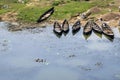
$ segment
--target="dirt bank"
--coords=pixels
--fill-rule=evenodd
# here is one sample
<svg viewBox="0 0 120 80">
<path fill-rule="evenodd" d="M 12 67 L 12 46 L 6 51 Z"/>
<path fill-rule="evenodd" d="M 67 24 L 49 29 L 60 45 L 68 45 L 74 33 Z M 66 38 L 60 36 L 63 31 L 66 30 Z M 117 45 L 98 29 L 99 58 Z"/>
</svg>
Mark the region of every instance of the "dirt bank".
<svg viewBox="0 0 120 80">
<path fill-rule="evenodd" d="M 16 31 L 24 29 L 34 28 L 39 27 L 45 27 L 46 23 L 53 24 L 55 20 L 51 20 L 41 23 L 37 24 L 36 22 L 30 22 L 28 23 L 19 21 L 19 19 L 17 17 L 18 14 L 16 13 L 18 12 L 12 11 L 10 12 L 9 12 L 5 14 L 0 15 L 0 20 L 3 21 L 8 21 L 6 22 L 10 24 L 9 25 L 8 29 L 11 31 Z M 83 26 L 84 26 L 87 20 L 92 19 L 94 19 L 100 26 L 100 22 L 98 20 L 99 18 L 103 18 L 104 21 L 108 23 L 111 27 L 118 27 L 118 25 L 120 18 L 120 14 L 117 12 L 109 12 L 111 13 L 107 13 L 103 15 L 98 14 L 97 16 L 90 16 L 86 19 L 81 19 L 80 15 L 77 14 L 69 19 L 68 20 L 70 24 L 74 24 L 78 19 L 80 19 Z M 100 11 L 101 10 L 96 7 L 92 8 L 91 10 L 93 13 L 100 12 Z M 56 21 L 60 22 L 61 25 L 63 21 L 64 20 L 58 20 Z"/>
</svg>

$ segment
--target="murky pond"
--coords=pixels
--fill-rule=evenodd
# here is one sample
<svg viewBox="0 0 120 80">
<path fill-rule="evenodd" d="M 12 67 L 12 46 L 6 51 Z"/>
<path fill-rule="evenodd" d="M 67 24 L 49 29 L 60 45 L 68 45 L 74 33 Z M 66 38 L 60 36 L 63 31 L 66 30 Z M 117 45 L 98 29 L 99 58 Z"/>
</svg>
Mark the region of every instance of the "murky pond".
<svg viewBox="0 0 120 80">
<path fill-rule="evenodd" d="M 1 22 L 0 25 L 0 80 L 120 80 L 120 34 L 117 28 L 114 28 L 113 30 L 115 34 L 115 37 L 113 42 L 109 41 L 103 34 L 102 38 L 99 37 L 93 33 L 86 41 L 82 33 L 82 29 L 76 34 L 73 37 L 71 30 L 70 31 L 66 36 L 62 35 L 61 38 L 56 37 L 52 30 L 54 28 L 50 27 L 53 25 L 48 25 L 48 27 L 44 28 L 39 28 L 20 31 L 14 32 L 10 32 L 6 29 L 5 24 Z"/>
</svg>

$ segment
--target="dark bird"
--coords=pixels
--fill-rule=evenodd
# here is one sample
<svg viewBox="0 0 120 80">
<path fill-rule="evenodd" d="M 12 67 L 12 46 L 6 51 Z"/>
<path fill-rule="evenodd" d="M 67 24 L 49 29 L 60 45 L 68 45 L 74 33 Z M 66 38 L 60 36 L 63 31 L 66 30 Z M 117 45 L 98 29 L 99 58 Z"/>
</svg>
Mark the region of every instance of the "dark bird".
<svg viewBox="0 0 120 80">
<path fill-rule="evenodd" d="M 72 33 L 74 34 L 78 32 L 80 30 L 81 26 L 80 20 L 76 21 L 74 25 L 72 27 Z"/>
<path fill-rule="evenodd" d="M 63 20 L 62 29 L 64 33 L 68 33 L 69 31 L 69 24 L 67 20 L 65 18 L 64 22 Z"/>
<path fill-rule="evenodd" d="M 62 30 L 60 25 L 56 20 L 54 23 L 54 30 L 53 28 L 54 33 L 55 33 L 59 35 L 60 35 L 62 34 Z"/>
<path fill-rule="evenodd" d="M 102 27 L 103 33 L 103 34 L 112 38 L 114 38 L 114 34 L 112 30 L 108 24 L 104 23 L 103 23 L 101 27 Z"/>
<path fill-rule="evenodd" d="M 45 20 L 51 16 L 54 12 L 54 7 L 51 8 L 45 12 L 43 12 L 45 13 L 41 15 L 37 21 L 37 23 L 43 22 Z"/>
</svg>

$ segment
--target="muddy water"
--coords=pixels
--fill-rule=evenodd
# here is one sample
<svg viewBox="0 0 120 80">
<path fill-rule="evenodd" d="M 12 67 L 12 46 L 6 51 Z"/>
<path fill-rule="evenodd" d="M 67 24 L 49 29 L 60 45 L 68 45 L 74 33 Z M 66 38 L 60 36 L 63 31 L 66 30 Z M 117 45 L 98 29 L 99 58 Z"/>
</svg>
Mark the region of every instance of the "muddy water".
<svg viewBox="0 0 120 80">
<path fill-rule="evenodd" d="M 45 28 L 39 28 L 20 31 L 14 32 L 9 32 L 6 27 L 5 23 L 0 23 L 0 80 L 120 80 L 120 34 L 117 28 L 114 28 L 115 37 L 113 42 L 109 41 L 103 34 L 102 38 L 101 38 L 93 33 L 92 34 L 86 41 L 84 37 L 82 34 L 82 28 L 76 35 L 72 36 L 71 29 L 70 31 L 66 36 L 62 35 L 61 38 L 55 37 L 57 36 L 53 33 L 51 25 L 47 25 L 49 26 Z"/>
</svg>

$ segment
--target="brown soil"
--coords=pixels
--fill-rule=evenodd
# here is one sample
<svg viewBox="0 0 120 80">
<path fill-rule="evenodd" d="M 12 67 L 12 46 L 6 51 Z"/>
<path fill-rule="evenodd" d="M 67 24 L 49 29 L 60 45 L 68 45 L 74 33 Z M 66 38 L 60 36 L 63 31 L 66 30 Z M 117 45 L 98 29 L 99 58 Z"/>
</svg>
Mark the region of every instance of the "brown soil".
<svg viewBox="0 0 120 80">
<path fill-rule="evenodd" d="M 120 20 L 111 20 L 107 23 L 112 27 L 118 27 L 119 21 Z"/>
<path fill-rule="evenodd" d="M 33 29 L 39 27 L 46 27 L 46 24 L 44 23 L 39 23 L 41 24 L 37 23 L 13 23 L 15 22 L 11 23 L 10 24 L 8 28 L 9 31 L 20 31 L 24 29 Z M 16 24 L 17 24 L 17 25 L 16 26 Z"/>
<path fill-rule="evenodd" d="M 16 13 L 18 12 L 13 11 L 0 15 L 1 22 L 2 21 L 16 22 L 17 21 L 17 17 L 15 16 L 19 15 Z"/>
<path fill-rule="evenodd" d="M 12 31 L 16 31 L 24 29 L 34 28 L 39 27 L 44 27 L 45 25 L 45 23 L 41 23 L 43 24 L 39 23 L 41 24 L 31 23 L 21 23 L 17 18 L 17 13 L 13 11 L 12 11 L 10 12 L 9 12 L 5 14 L 0 15 L 0 20 L 5 21 L 9 21 L 7 22 L 13 23 L 12 26 L 9 27 L 9 30 Z M 120 19 L 120 13 L 115 12 L 113 13 L 112 11 L 111 13 L 103 14 L 105 15 L 100 15 L 98 14 L 97 16 L 93 17 L 91 16 L 87 18 L 89 19 L 83 20 L 85 19 L 81 19 L 79 14 L 77 14 L 69 19 L 68 18 L 69 23 L 73 24 L 78 20 L 80 20 L 82 24 L 82 26 L 84 26 L 87 20 L 90 19 L 96 19 L 96 20 L 100 18 L 104 18 L 102 19 L 107 22 L 111 27 L 117 27 L 118 25 L 118 23 Z M 101 10 L 99 8 L 95 7 L 89 10 L 92 11 L 94 13 L 100 12 Z M 46 22 L 47 23 L 53 24 L 54 22 L 54 20 L 50 20 Z M 59 21 L 62 25 L 63 20 L 58 20 L 58 23 Z M 99 21 L 96 22 L 99 24 Z"/>
<path fill-rule="evenodd" d="M 96 7 L 91 8 L 90 11 L 92 14 L 96 14 L 101 12 L 101 9 L 96 6 Z"/>
<path fill-rule="evenodd" d="M 111 12 L 111 13 L 104 14 L 102 17 L 103 20 L 106 21 L 115 20 L 119 20 L 120 18 L 120 13 L 115 13 Z"/>
</svg>

